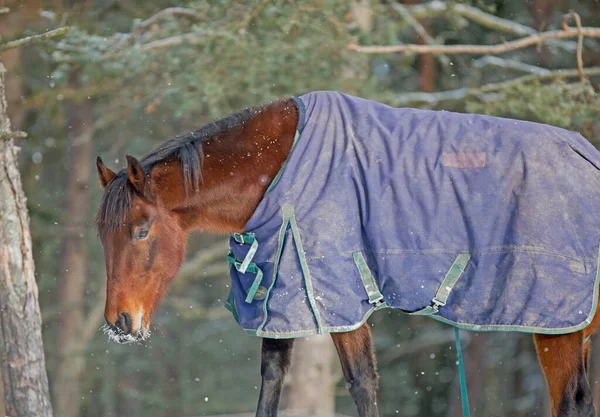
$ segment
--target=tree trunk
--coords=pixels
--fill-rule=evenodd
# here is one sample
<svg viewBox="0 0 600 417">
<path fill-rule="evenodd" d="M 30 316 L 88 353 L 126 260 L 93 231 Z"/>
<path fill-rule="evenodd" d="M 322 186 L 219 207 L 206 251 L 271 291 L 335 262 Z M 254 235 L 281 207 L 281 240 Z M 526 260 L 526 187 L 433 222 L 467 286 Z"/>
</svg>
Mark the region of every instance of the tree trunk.
<svg viewBox="0 0 600 417">
<path fill-rule="evenodd" d="M 304 409 L 307 417 L 331 417 L 334 413 L 335 406 L 334 388 L 335 390 L 334 367 L 337 358 L 335 348 L 331 339 L 328 335 L 319 335 L 295 340 L 290 371 L 291 384 L 287 394 L 287 409 Z"/>
<path fill-rule="evenodd" d="M 41 318 L 38 300 L 38 288 L 35 280 L 28 212 L 17 165 L 17 149 L 12 139 L 7 139 L 10 133 L 10 123 L 6 115 L 6 102 L 4 90 L 4 67 L 0 63 L 0 307 L 0 340 L 3 344 L 4 354 L 2 366 L 6 406 L 6 415 L 13 417 L 52 417 L 52 407 L 50 402 L 41 331 Z"/>
<path fill-rule="evenodd" d="M 547 30 L 547 28 L 551 15 L 554 4 L 554 1 L 550 0 L 533 0 L 530 4 L 530 10 L 533 22 L 533 26 L 536 30 L 541 31 Z M 550 64 L 550 54 L 547 45 L 543 44 L 538 48 L 536 48 L 536 52 L 539 58 L 539 65 L 547 68 Z"/>
<path fill-rule="evenodd" d="M 81 400 L 81 377 L 85 363 L 84 351 L 89 341 L 82 337 L 84 330 L 84 318 L 85 282 L 87 274 L 87 257 L 84 239 L 86 232 L 85 226 L 89 210 L 92 149 L 92 107 L 89 100 L 85 100 L 81 103 L 69 103 L 68 113 L 70 130 L 69 135 L 69 155 L 67 165 L 66 205 L 63 222 L 65 233 L 63 241 L 62 275 L 58 290 L 59 303 L 65 310 L 61 315 L 58 332 L 63 354 L 59 361 L 54 382 L 54 401 L 57 414 L 62 417 L 75 417 L 79 415 Z M 75 88 L 80 87 L 75 73 L 70 83 Z M 87 325 L 96 326 L 95 322 Z"/>
<path fill-rule="evenodd" d="M 435 81 L 437 76 L 436 65 L 436 59 L 434 55 L 430 54 L 423 54 L 418 56 L 419 76 L 419 90 L 423 92 L 431 92 L 435 91 Z M 431 31 L 431 27 L 429 19 L 422 19 L 418 21 L 429 34 Z M 419 45 L 424 45 L 426 44 L 425 40 L 417 32 L 416 37 L 416 43 Z M 420 3 L 420 0 L 406 0 L 402 3 L 409 5 L 416 5 Z"/>
<path fill-rule="evenodd" d="M 0 414 L 3 412 L 1 411 L 6 409 L 4 398 L 4 395 L 3 382 L 1 377 L 0 379 Z M 0 344 L 0 361 L 2 360 L 3 354 L 2 344 L 1 342 Z"/>
</svg>

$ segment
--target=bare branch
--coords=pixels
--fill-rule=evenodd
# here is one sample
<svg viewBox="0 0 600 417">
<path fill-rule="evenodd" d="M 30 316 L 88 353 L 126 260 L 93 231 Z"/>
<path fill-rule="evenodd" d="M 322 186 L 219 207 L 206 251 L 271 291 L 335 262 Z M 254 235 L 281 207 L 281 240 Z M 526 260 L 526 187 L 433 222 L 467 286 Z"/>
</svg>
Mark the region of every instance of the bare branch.
<svg viewBox="0 0 600 417">
<path fill-rule="evenodd" d="M 26 132 L 18 131 L 11 131 L 13 132 L 8 132 L 0 133 L 0 140 L 7 140 L 24 138 L 28 137 Z"/>
<path fill-rule="evenodd" d="M 480 58 L 473 62 L 473 67 L 479 69 L 489 66 L 493 66 L 501 68 L 506 69 L 524 72 L 532 74 L 547 74 L 551 72 L 549 69 L 540 67 L 533 65 L 527 64 L 519 61 L 501 58 L 493 56 L 487 55 Z"/>
<path fill-rule="evenodd" d="M 448 4 L 442 1 L 435 0 L 433 1 L 408 7 L 411 15 L 417 19 L 440 16 L 449 13 L 455 13 L 476 23 L 482 26 L 499 32 L 522 36 L 537 34 L 539 32 L 530 27 L 511 20 L 503 19 L 485 12 L 475 7 L 457 3 Z M 568 51 L 574 51 L 576 47 L 573 42 L 557 41 L 551 41 L 552 45 Z"/>
<path fill-rule="evenodd" d="M 66 34 L 71 29 L 68 27 L 63 27 L 40 34 L 31 36 L 4 43 L 0 45 L 0 52 L 11 49 L 21 47 L 35 43 L 52 38 Z"/>
<path fill-rule="evenodd" d="M 247 29 L 252 20 L 256 18 L 260 13 L 266 5 L 268 2 L 268 0 L 261 0 L 257 6 L 251 11 L 246 15 L 239 26 L 240 29 Z"/>
<path fill-rule="evenodd" d="M 587 79 L 584 73 L 583 68 L 583 60 L 582 56 L 583 42 L 583 36 L 580 16 L 572 10 L 570 13 L 564 16 L 561 23 L 564 31 L 568 30 L 567 22 L 571 20 L 575 20 L 577 28 L 578 37 L 577 46 L 577 51 L 576 53 L 578 69 L 580 78 L 582 82 Z"/>
<path fill-rule="evenodd" d="M 565 30 L 550 31 L 528 36 L 524 38 L 500 44 L 492 45 L 443 45 L 439 46 L 425 45 L 416 45 L 412 44 L 406 45 L 374 46 L 360 46 L 353 43 L 348 45 L 348 49 L 363 53 L 372 54 L 407 52 L 423 54 L 499 54 L 539 44 L 550 39 L 561 39 L 578 37 L 582 35 L 587 37 L 600 38 L 600 28 L 584 27 L 581 30 L 569 28 Z"/>
<path fill-rule="evenodd" d="M 527 75 L 503 82 L 487 84 L 479 88 L 463 88 L 454 90 L 432 93 L 423 93 L 419 92 L 402 94 L 392 103 L 396 106 L 413 106 L 421 104 L 433 105 L 439 102 L 448 101 L 456 101 L 463 100 L 469 97 L 490 93 L 514 86 L 519 84 L 537 80 L 541 81 L 551 79 L 562 79 L 579 77 L 579 71 L 575 69 L 570 69 L 566 70 L 559 70 L 549 71 L 546 73 Z M 586 69 L 586 73 L 590 76 L 600 75 L 600 67 L 590 67 Z"/>
<path fill-rule="evenodd" d="M 391 7 L 399 13 L 402 17 L 405 20 L 412 26 L 419 36 L 423 39 L 426 44 L 431 45 L 440 45 L 429 34 L 422 24 L 417 21 L 411 14 L 407 8 L 407 7 L 399 3 L 392 3 Z M 446 66 L 450 64 L 450 60 L 447 56 L 442 54 L 439 58 L 442 63 Z"/>
<path fill-rule="evenodd" d="M 206 36 L 218 36 L 230 38 L 233 36 L 230 33 L 226 32 L 202 31 L 204 32 L 190 33 L 174 36 L 150 42 L 141 46 L 142 50 L 145 51 L 168 48 L 186 43 L 193 45 L 199 44 Z"/>
<path fill-rule="evenodd" d="M 134 27 L 136 31 L 138 31 L 146 28 L 153 24 L 159 20 L 167 16 L 173 15 L 182 16 L 195 19 L 196 20 L 203 20 L 207 17 L 190 8 L 178 7 L 170 7 L 162 10 L 158 12 L 152 16 L 142 21 Z"/>
</svg>

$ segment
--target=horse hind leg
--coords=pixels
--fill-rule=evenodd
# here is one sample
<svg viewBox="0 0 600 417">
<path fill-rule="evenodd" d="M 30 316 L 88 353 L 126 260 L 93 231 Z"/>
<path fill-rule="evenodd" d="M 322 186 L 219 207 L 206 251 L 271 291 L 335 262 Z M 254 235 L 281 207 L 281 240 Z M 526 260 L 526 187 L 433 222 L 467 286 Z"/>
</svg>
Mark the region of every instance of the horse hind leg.
<svg viewBox="0 0 600 417">
<path fill-rule="evenodd" d="M 586 359 L 583 346 L 584 332 L 580 331 L 574 333 L 558 335 L 547 335 L 535 334 L 534 339 L 538 358 L 545 377 L 549 390 L 553 417 L 594 417 L 595 413 L 592 401 L 592 392 L 587 378 L 586 365 Z"/>
<path fill-rule="evenodd" d="M 350 393 L 357 407 L 359 417 L 378 417 L 378 410 L 376 397 L 378 385 L 378 376 L 376 370 L 376 363 L 372 345 L 372 337 L 370 329 L 367 323 L 353 331 L 345 333 L 332 333 L 331 335 L 338 352 L 344 376 L 349 388 Z"/>
</svg>

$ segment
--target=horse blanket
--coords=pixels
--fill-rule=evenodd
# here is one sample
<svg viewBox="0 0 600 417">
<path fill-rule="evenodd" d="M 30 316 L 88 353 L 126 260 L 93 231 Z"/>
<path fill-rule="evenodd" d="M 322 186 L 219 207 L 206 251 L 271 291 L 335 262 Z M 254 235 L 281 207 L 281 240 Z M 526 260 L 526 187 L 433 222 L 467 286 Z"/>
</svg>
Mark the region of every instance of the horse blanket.
<svg viewBox="0 0 600 417">
<path fill-rule="evenodd" d="M 480 115 L 389 107 L 379 103 L 335 92 L 313 92 L 295 99 L 300 116 L 295 143 L 287 161 L 251 217 L 243 234 L 231 234 L 230 255 L 232 287 L 227 304 L 246 333 L 269 338 L 292 338 L 321 333 L 349 331 L 360 327 L 375 310 L 394 307 L 411 314 L 424 314 L 461 328 L 482 331 L 502 330 L 553 334 L 577 331 L 591 323 L 598 301 L 600 230 L 600 153 L 578 133 L 542 124 Z"/>
</svg>

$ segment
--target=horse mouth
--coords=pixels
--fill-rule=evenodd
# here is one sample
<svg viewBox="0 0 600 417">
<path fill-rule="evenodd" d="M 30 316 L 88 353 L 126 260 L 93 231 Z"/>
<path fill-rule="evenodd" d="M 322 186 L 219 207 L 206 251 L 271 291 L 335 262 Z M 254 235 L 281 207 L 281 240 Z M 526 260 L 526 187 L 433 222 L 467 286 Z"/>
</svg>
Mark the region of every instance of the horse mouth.
<svg viewBox="0 0 600 417">
<path fill-rule="evenodd" d="M 133 333 L 126 333 L 120 329 L 113 325 L 109 324 L 105 324 L 102 328 L 103 333 L 108 336 L 109 340 L 121 344 L 141 343 L 146 340 L 150 337 L 150 330 L 144 331 L 143 328 Z"/>
</svg>

